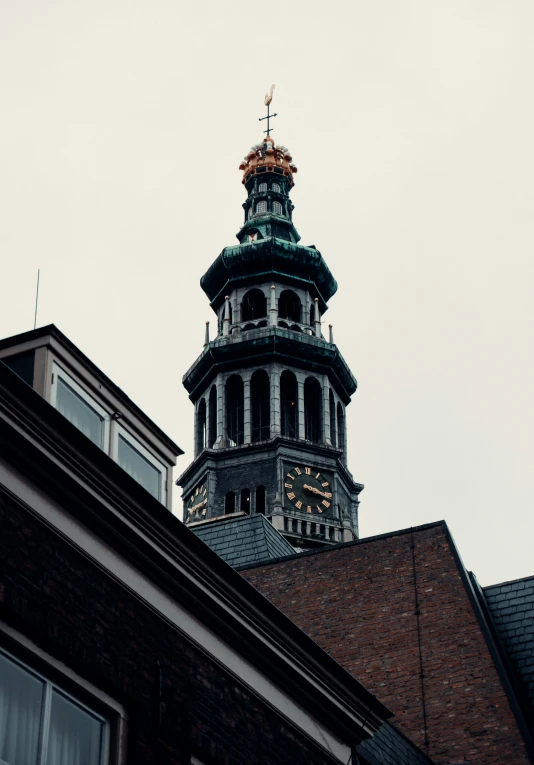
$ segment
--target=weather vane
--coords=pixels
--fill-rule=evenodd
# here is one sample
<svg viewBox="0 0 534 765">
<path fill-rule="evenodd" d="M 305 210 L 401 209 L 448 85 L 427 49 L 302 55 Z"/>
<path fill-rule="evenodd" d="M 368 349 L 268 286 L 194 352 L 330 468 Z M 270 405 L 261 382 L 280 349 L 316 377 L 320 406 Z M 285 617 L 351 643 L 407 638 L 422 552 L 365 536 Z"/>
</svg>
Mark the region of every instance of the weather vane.
<svg viewBox="0 0 534 765">
<path fill-rule="evenodd" d="M 267 130 L 264 131 L 269 137 L 271 129 L 270 124 L 270 119 L 275 117 L 278 115 L 275 113 L 270 115 L 270 105 L 272 101 L 275 85 L 273 84 L 271 87 L 270 92 L 265 95 L 265 104 L 267 107 L 267 114 L 265 117 L 259 118 L 259 121 L 267 120 Z"/>
</svg>

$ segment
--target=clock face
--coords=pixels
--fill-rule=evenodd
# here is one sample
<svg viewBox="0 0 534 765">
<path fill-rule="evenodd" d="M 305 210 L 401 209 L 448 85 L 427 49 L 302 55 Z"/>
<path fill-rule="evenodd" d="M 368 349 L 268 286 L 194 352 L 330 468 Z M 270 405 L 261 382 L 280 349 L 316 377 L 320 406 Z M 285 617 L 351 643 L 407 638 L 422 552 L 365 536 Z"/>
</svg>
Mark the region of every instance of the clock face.
<svg viewBox="0 0 534 765">
<path fill-rule="evenodd" d="M 303 512 L 322 514 L 330 514 L 332 510 L 332 488 L 329 479 L 316 469 L 305 465 L 291 467 L 284 477 L 284 492 L 288 501 L 294 508 Z"/>
<path fill-rule="evenodd" d="M 190 523 L 202 520 L 206 517 L 207 511 L 207 486 L 204 484 L 200 484 L 191 494 L 186 504 L 186 515 L 185 522 Z"/>
</svg>

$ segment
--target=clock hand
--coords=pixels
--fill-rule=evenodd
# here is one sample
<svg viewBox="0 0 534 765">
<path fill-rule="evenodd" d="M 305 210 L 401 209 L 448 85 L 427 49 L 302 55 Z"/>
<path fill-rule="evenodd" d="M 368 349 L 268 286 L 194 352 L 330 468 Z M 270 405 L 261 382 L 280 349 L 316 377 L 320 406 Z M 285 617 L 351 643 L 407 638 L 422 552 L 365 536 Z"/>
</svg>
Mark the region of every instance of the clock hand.
<svg viewBox="0 0 534 765">
<path fill-rule="evenodd" d="M 323 492 L 318 489 L 315 487 L 310 486 L 306 484 L 304 484 L 303 488 L 304 490 L 308 490 L 317 495 L 319 495 L 323 497 L 328 499 L 332 497 L 332 494 L 329 492 Z"/>
<path fill-rule="evenodd" d="M 203 507 L 203 505 L 207 503 L 207 499 L 202 502 L 201 502 L 189 509 L 190 514 L 191 514 Z"/>
</svg>

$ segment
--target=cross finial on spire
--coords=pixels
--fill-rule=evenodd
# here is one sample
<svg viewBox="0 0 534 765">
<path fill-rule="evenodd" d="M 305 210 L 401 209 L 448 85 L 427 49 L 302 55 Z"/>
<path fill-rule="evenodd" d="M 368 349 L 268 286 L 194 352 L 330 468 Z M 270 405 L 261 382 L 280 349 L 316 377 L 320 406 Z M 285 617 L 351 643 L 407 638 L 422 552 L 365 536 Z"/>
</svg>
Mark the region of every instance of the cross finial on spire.
<svg viewBox="0 0 534 765">
<path fill-rule="evenodd" d="M 270 112 L 270 105 L 272 101 L 275 85 L 273 84 L 271 87 L 270 92 L 265 95 L 265 100 L 264 102 L 267 107 L 267 114 L 265 117 L 259 118 L 259 121 L 267 120 L 267 130 L 263 132 L 265 132 L 269 137 L 271 129 L 270 124 L 270 119 L 276 117 L 277 115 L 276 113 L 271 115 Z"/>
</svg>

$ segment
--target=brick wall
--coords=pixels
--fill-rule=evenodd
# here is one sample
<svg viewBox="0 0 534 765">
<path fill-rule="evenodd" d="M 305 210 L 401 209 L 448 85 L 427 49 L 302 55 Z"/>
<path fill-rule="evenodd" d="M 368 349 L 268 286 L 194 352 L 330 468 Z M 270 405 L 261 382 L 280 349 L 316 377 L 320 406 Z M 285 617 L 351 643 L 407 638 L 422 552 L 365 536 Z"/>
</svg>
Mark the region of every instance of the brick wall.
<svg viewBox="0 0 534 765">
<path fill-rule="evenodd" d="M 113 580 L 46 527 L 0 493 L 0 617 L 125 706 L 129 716 L 128 765 L 189 765 L 191 751 L 195 751 L 203 762 L 230 765 L 263 764 L 322 765 L 331 762 L 246 689 Z M 158 674 L 156 661 L 162 665 L 162 715 L 159 723 L 157 709 Z"/>
<path fill-rule="evenodd" d="M 413 532 L 419 620 L 416 615 L 416 596 L 410 532 L 391 535 L 244 571 L 243 575 L 339 662 L 395 712 L 394 724 L 425 750 L 425 715 L 429 754 L 438 764 L 468 762 L 472 765 L 523 765 L 529 762 L 523 742 L 461 577 L 445 528 L 440 524 Z M 421 684 L 421 659 L 424 676 Z"/>
</svg>

